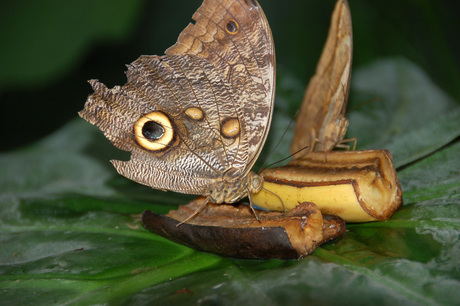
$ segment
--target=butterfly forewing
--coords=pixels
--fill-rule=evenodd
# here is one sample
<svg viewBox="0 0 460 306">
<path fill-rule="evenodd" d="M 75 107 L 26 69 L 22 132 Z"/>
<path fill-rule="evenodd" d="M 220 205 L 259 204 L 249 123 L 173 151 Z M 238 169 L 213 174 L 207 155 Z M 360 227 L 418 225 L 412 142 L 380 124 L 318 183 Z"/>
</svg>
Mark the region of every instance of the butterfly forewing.
<svg viewBox="0 0 460 306">
<path fill-rule="evenodd" d="M 348 124 L 345 114 L 348 96 L 351 73 L 352 53 L 352 35 L 351 14 L 347 1 L 342 0 L 337 2 L 331 21 L 328 37 L 314 75 L 308 84 L 296 122 L 293 141 L 291 147 L 291 152 L 294 153 L 308 146 L 305 151 L 330 151 L 343 140 Z"/>
<path fill-rule="evenodd" d="M 275 63 L 273 42 L 270 29 L 263 13 L 256 1 L 246 0 L 205 0 L 193 17 L 196 22 L 186 27 L 179 37 L 177 43 L 167 50 L 163 56 L 142 56 L 128 66 L 127 82 L 123 87 L 117 86 L 110 90 L 96 80 L 90 81 L 95 92 L 89 96 L 84 109 L 79 114 L 91 123 L 97 125 L 118 148 L 132 152 L 130 161 L 112 161 L 119 173 L 135 181 L 153 188 L 193 194 L 214 195 L 214 201 L 234 200 L 246 194 L 249 171 L 259 154 L 267 135 L 273 108 Z M 220 191 L 224 195 L 216 196 Z"/>
<path fill-rule="evenodd" d="M 191 54 L 205 59 L 212 63 L 219 70 L 234 92 L 234 107 L 242 111 L 243 117 L 239 119 L 246 133 L 243 145 L 248 148 L 241 148 L 235 163 L 235 168 L 245 168 L 247 172 L 252 166 L 259 154 L 268 132 L 272 114 L 275 87 L 275 51 L 271 32 L 264 14 L 258 3 L 250 0 L 231 1 L 223 0 L 206 0 L 193 16 L 196 24 L 190 24 L 180 35 L 177 43 L 166 51 L 166 54 Z"/>
</svg>

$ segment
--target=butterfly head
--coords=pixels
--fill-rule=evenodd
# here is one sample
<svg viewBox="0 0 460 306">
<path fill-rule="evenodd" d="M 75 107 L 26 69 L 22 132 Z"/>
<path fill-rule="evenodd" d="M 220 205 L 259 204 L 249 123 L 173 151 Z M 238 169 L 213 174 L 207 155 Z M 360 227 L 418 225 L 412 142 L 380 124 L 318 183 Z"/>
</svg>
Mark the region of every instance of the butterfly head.
<svg viewBox="0 0 460 306">
<path fill-rule="evenodd" d="M 263 177 L 253 172 L 250 172 L 245 175 L 233 176 L 228 171 L 225 176 L 221 179 L 217 181 L 212 190 L 210 194 L 211 200 L 214 203 L 234 203 L 244 197 L 250 193 L 255 193 L 259 192 L 262 188 L 263 182 Z"/>
</svg>

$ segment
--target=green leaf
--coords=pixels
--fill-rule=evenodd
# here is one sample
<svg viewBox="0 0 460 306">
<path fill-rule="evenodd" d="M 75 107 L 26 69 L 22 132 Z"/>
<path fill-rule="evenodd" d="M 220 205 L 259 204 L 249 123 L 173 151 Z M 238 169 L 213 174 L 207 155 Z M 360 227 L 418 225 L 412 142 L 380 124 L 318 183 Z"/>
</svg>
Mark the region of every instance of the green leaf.
<svg viewBox="0 0 460 306">
<path fill-rule="evenodd" d="M 343 237 L 320 248 L 311 256 L 299 261 L 263 260 L 236 260 L 196 251 L 152 234 L 141 227 L 138 215 L 146 208 L 163 214 L 194 197 L 152 190 L 120 177 L 109 163 L 109 159 L 128 159 L 127 153 L 116 150 L 95 127 L 77 118 L 39 142 L 0 155 L 0 291 L 3 305 L 70 304 L 306 304 L 338 304 L 419 305 L 456 304 L 460 297 L 460 181 L 459 102 L 449 97 L 457 95 L 454 91 L 445 93 L 450 84 L 439 83 L 439 74 L 423 61 L 415 42 L 392 26 L 398 20 L 393 6 L 386 3 L 389 14 L 378 4 L 351 3 L 355 33 L 355 58 L 360 67 L 354 67 L 351 93 L 348 136 L 357 137 L 360 148 L 391 149 L 403 189 L 404 205 L 389 221 L 347 225 L 348 231 Z M 331 12 L 318 3 L 315 10 L 308 10 L 304 1 L 295 6 L 289 1 L 278 7 L 274 2 L 262 3 L 275 33 L 279 66 L 275 117 L 261 163 L 281 137 L 302 98 L 307 79 L 298 73 L 312 74 L 318 56 L 306 56 L 304 48 L 310 43 L 320 52 Z M 308 39 L 297 40 L 301 29 L 314 32 L 306 17 L 300 21 L 302 26 L 292 26 L 304 12 L 315 21 L 322 20 L 324 37 L 316 33 L 320 42 Z M 410 49 L 411 61 L 401 57 L 381 58 L 379 44 L 384 39 L 389 48 Z M 431 45 L 422 54 L 431 51 L 440 67 L 455 66 L 444 48 L 438 54 Z M 288 155 L 291 129 L 269 161 L 275 161 Z M 381 33 L 378 42 L 362 41 L 363 36 L 370 39 L 369 28 Z M 440 30 L 432 32 L 419 30 L 433 40 Z M 452 82 L 458 79 L 458 73 L 449 69 Z M 430 4 L 412 5 L 422 12 Z M 375 97 L 382 100 L 362 105 Z M 384 29 L 373 29 L 377 23 Z M 392 18 L 375 18 L 383 15 Z"/>
<path fill-rule="evenodd" d="M 352 80 L 353 100 L 350 106 L 358 105 L 349 115 L 350 125 L 348 131 L 348 136 L 360 135 L 358 139 L 358 148 L 375 149 L 388 149 L 392 153 L 397 167 L 405 165 L 431 153 L 450 142 L 460 135 L 460 108 L 457 103 L 450 98 L 435 85 L 421 69 L 404 59 L 388 59 L 378 61 L 369 66 L 354 73 Z M 373 102 L 360 107 L 359 103 L 371 101 Z M 376 98 L 381 99 L 378 101 L 371 100 Z"/>
<path fill-rule="evenodd" d="M 366 301 L 388 304 L 399 301 L 411 304 L 448 303 L 457 299 L 460 288 L 459 256 L 460 210 L 460 143 L 456 142 L 444 148 L 445 142 L 437 145 L 437 151 L 414 162 L 398 173 L 404 192 L 405 205 L 389 221 L 348 225 L 349 230 L 344 237 L 317 250 L 314 255 L 300 261 L 255 261 L 233 260 L 195 251 L 146 232 L 139 224 L 138 214 L 147 208 L 163 213 L 181 203 L 186 203 L 189 197 L 152 190 L 118 177 L 108 163 L 108 157 L 123 158 L 94 127 L 81 120 L 76 120 L 42 141 L 24 149 L 0 155 L 1 214 L 0 287 L 7 301 L 15 301 L 19 295 L 24 302 L 47 302 L 52 295 L 56 303 L 78 302 L 86 304 L 123 301 L 130 303 L 163 303 L 195 301 L 221 302 L 226 296 L 232 303 L 256 300 L 269 303 L 300 303 L 305 299 L 319 303 L 332 303 L 339 298 L 345 303 L 352 303 L 359 298 Z M 419 146 L 417 138 L 404 138 L 404 133 L 393 137 L 407 139 L 406 143 L 394 141 L 404 147 Z M 440 126 L 448 131 L 449 121 L 434 118 L 427 126 Z M 437 135 L 427 133 L 426 143 L 439 141 Z M 418 120 L 417 116 L 406 115 L 406 120 L 412 122 Z M 368 112 L 369 116 L 384 115 Z M 456 108 L 452 116 L 459 116 Z"/>
</svg>

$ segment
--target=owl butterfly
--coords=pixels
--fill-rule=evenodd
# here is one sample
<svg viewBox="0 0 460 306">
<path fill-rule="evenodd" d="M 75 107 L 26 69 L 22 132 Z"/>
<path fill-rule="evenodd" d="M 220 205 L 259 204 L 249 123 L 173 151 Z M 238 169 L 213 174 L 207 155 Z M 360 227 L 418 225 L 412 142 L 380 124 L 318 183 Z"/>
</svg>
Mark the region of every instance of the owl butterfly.
<svg viewBox="0 0 460 306">
<path fill-rule="evenodd" d="M 331 151 L 335 146 L 342 147 L 345 142 L 353 141 L 343 139 L 348 126 L 348 121 L 345 117 L 345 113 L 348 97 L 351 74 L 352 52 L 352 29 L 350 9 L 346 0 L 339 0 L 336 5 L 332 17 L 328 37 L 314 75 L 308 84 L 294 130 L 294 135 L 291 147 L 291 153 L 307 148 L 301 155 L 305 155 L 310 151 Z"/>
<path fill-rule="evenodd" d="M 180 34 L 176 44 L 167 49 L 164 56 L 142 56 L 128 66 L 127 84 L 110 89 L 96 80 L 89 81 L 95 92 L 88 97 L 84 109 L 78 113 L 82 118 L 99 127 L 110 141 L 120 149 L 131 152 L 131 159 L 127 161 L 111 160 L 112 164 L 120 174 L 132 180 L 156 189 L 206 196 L 205 204 L 210 201 L 216 203 L 232 203 L 262 187 L 263 179 L 250 171 L 256 160 L 267 137 L 272 116 L 275 86 L 275 55 L 272 34 L 262 9 L 255 0 L 205 0 L 192 17 L 195 22 L 188 25 Z"/>
<path fill-rule="evenodd" d="M 253 196 L 253 203 L 260 208 L 279 211 L 293 209 L 303 202 L 314 202 L 323 214 L 337 215 L 348 222 L 364 222 L 389 219 L 402 203 L 402 193 L 390 152 L 383 150 L 351 151 L 338 151 L 330 152 L 335 146 L 342 146 L 348 122 L 344 115 L 348 94 L 351 70 L 352 42 L 351 16 L 349 6 L 345 0 L 338 0 L 333 13 L 328 37 L 315 74 L 308 85 L 296 124 L 294 137 L 291 147 L 292 153 L 299 152 L 301 156 L 294 159 L 288 165 L 263 170 L 264 189 Z M 266 189 L 280 196 L 278 198 L 267 192 Z M 307 146 L 309 150 L 302 150 Z"/>
</svg>

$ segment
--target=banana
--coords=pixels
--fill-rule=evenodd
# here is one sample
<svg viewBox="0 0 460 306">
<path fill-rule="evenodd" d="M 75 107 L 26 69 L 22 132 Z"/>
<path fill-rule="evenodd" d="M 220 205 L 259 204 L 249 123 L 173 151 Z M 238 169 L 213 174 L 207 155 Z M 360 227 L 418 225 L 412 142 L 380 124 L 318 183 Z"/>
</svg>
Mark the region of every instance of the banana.
<svg viewBox="0 0 460 306">
<path fill-rule="evenodd" d="M 367 150 L 361 151 L 310 152 L 304 157 L 294 160 L 287 165 L 264 170 L 261 174 L 264 178 L 263 190 L 252 195 L 252 201 L 255 206 L 265 209 L 275 211 L 291 210 L 302 202 L 314 202 L 323 214 L 337 215 L 348 222 L 357 222 L 380 221 L 390 218 L 393 214 L 402 204 L 402 192 L 390 153 L 385 150 Z"/>
</svg>

